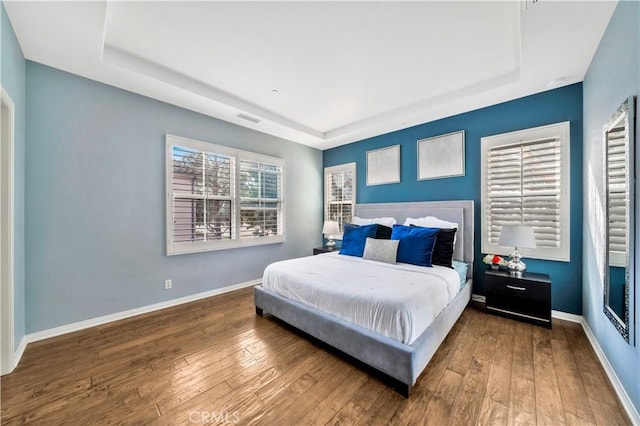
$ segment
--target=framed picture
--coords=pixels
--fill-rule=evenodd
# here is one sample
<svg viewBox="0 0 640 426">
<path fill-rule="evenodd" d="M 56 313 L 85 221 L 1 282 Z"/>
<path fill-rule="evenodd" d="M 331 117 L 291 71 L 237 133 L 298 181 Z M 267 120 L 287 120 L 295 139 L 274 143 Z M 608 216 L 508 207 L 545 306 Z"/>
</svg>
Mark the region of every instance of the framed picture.
<svg viewBox="0 0 640 426">
<path fill-rule="evenodd" d="M 418 180 L 424 180 L 465 175 L 465 131 L 459 131 L 439 136 L 417 140 Z"/>
<path fill-rule="evenodd" d="M 400 144 L 388 147 L 367 151 L 367 186 L 394 183 L 400 182 Z"/>
</svg>

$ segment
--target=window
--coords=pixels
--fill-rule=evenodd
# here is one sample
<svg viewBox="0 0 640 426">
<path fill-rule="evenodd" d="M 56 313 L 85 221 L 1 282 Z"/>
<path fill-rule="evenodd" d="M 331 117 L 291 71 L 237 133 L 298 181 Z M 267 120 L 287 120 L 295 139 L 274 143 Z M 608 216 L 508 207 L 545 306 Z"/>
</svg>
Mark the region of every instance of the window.
<svg viewBox="0 0 640 426">
<path fill-rule="evenodd" d="M 167 134 L 167 254 L 170 255 L 280 242 L 284 242 L 283 183 L 284 161 L 278 158 L 261 155 L 179 137 Z"/>
<path fill-rule="evenodd" d="M 356 163 L 350 163 L 341 165 L 328 167 L 324 170 L 325 180 L 325 220 L 336 221 L 339 223 L 340 232 L 343 233 L 343 224 L 351 222 L 354 212 L 356 197 L 355 191 L 356 185 Z"/>
<path fill-rule="evenodd" d="M 537 249 L 520 249 L 525 257 L 554 260 L 569 261 L 569 122 L 556 124 L 509 133 L 482 138 L 481 142 L 482 152 L 482 253 L 509 254 L 514 248 L 497 246 L 502 226 L 522 224 L 533 227 L 536 239 Z"/>
</svg>

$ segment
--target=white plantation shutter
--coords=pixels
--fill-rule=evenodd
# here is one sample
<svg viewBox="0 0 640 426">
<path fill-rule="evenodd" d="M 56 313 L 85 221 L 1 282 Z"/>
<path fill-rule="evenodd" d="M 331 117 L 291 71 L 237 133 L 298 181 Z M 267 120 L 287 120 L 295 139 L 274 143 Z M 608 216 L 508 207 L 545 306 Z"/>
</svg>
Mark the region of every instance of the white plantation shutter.
<svg viewBox="0 0 640 426">
<path fill-rule="evenodd" d="M 560 162 L 560 139 L 548 139 L 515 145 L 491 147 L 489 151 L 488 172 L 488 199 L 490 238 L 491 244 L 497 244 L 502 226 L 523 224 L 534 227 L 537 247 L 558 247 L 560 239 L 560 183 L 561 179 Z"/>
<path fill-rule="evenodd" d="M 283 183 L 284 163 L 281 159 L 255 154 L 175 136 L 167 135 L 167 251 L 168 255 L 231 248 L 247 245 L 262 244 L 284 241 L 283 202 Z"/>
<path fill-rule="evenodd" d="M 350 223 L 352 219 L 356 200 L 355 194 L 356 182 L 356 163 L 347 164 L 325 168 L 325 221 L 338 221 L 340 232 L 343 232 L 343 223 Z"/>
<path fill-rule="evenodd" d="M 282 182 L 282 176 L 283 168 L 281 164 L 268 159 L 264 160 L 256 159 L 240 159 L 240 192 L 241 196 L 240 233 L 240 238 L 252 238 L 279 235 L 283 235 Z"/>
<path fill-rule="evenodd" d="M 507 254 L 513 249 L 498 246 L 499 237 L 503 225 L 514 225 L 523 224 L 534 228 L 537 249 L 522 250 L 526 257 L 562 260 L 568 260 L 568 200 L 569 196 L 568 145 L 568 122 L 555 125 L 489 137 L 482 139 L 483 215 L 483 243 L 482 252 L 487 253 Z"/>
<path fill-rule="evenodd" d="M 235 171 L 235 159 L 227 154 L 212 153 L 181 146 L 172 146 L 172 167 L 173 229 L 172 236 L 175 243 L 205 241 L 229 240 L 233 238 L 233 225 L 232 212 L 234 207 L 232 195 Z"/>
<path fill-rule="evenodd" d="M 629 221 L 628 213 L 630 208 L 626 184 L 628 178 L 629 162 L 626 152 L 628 152 L 627 140 L 625 136 L 626 129 L 624 125 L 608 131 L 607 144 L 607 158 L 609 210 L 609 236 L 610 264 L 617 266 L 626 266 L 626 261 Z"/>
</svg>

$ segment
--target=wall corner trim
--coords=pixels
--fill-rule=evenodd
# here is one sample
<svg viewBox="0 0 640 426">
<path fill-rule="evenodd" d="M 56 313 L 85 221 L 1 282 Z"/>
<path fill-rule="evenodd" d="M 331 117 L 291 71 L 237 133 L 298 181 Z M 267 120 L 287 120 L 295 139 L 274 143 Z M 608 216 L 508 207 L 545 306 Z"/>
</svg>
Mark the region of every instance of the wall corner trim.
<svg viewBox="0 0 640 426">
<path fill-rule="evenodd" d="M 581 322 L 582 327 L 589 341 L 614 389 L 622 405 L 630 419 L 633 425 L 640 425 L 640 415 L 637 411 L 610 363 L 589 326 L 585 318 L 583 318 Z"/>
<path fill-rule="evenodd" d="M 160 310 L 229 292 L 240 289 L 261 284 L 261 279 L 257 279 L 249 281 L 195 294 L 174 299 L 125 311 L 98 317 L 87 320 L 28 334 L 24 336 L 14 356 L 14 364 L 17 366 L 23 354 L 28 343 L 31 343 L 101 325 L 135 316 Z"/>
</svg>

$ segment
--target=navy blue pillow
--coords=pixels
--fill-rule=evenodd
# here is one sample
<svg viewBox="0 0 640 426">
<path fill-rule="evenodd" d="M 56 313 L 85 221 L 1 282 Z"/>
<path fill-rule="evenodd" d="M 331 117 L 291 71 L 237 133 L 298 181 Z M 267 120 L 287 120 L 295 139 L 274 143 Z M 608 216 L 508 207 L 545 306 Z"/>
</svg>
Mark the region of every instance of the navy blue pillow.
<svg viewBox="0 0 640 426">
<path fill-rule="evenodd" d="M 378 239 L 389 239 L 391 238 L 392 230 L 392 229 L 393 228 L 378 224 L 375 238 Z"/>
<path fill-rule="evenodd" d="M 391 239 L 400 241 L 398 246 L 397 259 L 398 262 L 406 263 L 430 267 L 432 266 L 432 256 L 435 243 L 439 228 L 414 227 L 401 225 L 394 225 L 392 232 Z"/>
<path fill-rule="evenodd" d="M 455 236 L 457 228 L 451 229 L 440 229 L 437 234 L 432 256 L 432 264 L 448 267 L 453 269 L 452 260 L 453 260 Z M 414 227 L 415 225 L 411 224 L 410 226 Z"/>
<path fill-rule="evenodd" d="M 366 238 L 373 238 L 375 237 L 378 225 L 376 224 L 361 226 L 350 224 L 344 224 L 344 229 L 342 242 L 342 246 L 339 253 L 343 255 L 347 255 L 361 257 L 363 256 L 364 249 L 366 241 Z"/>
</svg>

